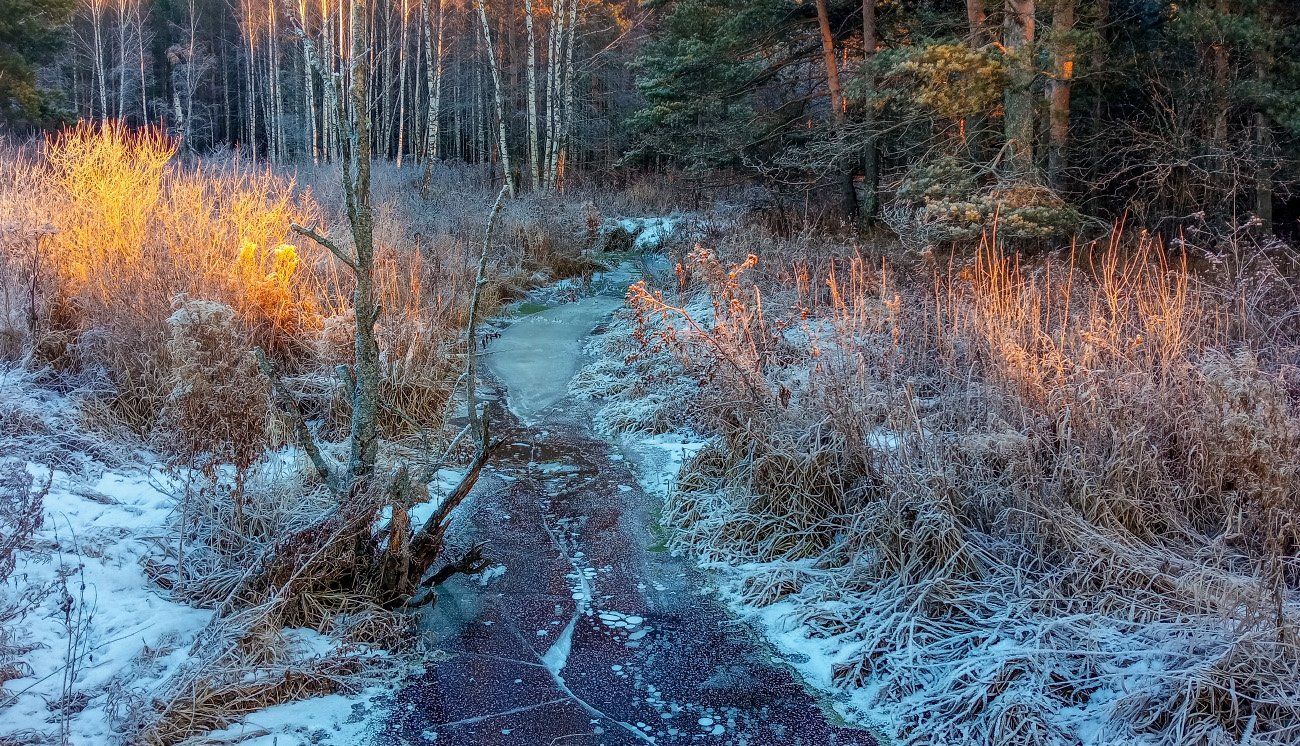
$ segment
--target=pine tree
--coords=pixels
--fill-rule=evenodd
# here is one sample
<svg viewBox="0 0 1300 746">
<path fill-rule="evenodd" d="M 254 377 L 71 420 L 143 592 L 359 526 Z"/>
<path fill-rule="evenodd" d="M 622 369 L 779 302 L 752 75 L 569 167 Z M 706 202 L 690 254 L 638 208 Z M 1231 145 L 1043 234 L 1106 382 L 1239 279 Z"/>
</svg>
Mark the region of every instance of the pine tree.
<svg viewBox="0 0 1300 746">
<path fill-rule="evenodd" d="M 66 42 L 67 23 L 73 7 L 72 0 L 0 0 L 0 120 L 11 126 L 47 124 L 59 116 L 58 100 L 39 88 L 36 78 L 38 66 L 52 60 Z"/>
</svg>

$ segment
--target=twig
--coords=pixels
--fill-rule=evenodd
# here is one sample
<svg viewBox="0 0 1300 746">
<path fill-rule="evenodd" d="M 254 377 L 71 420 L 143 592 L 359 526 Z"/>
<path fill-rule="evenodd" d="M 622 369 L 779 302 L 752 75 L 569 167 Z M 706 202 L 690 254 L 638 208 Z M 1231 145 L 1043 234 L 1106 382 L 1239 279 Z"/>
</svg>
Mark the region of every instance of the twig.
<svg viewBox="0 0 1300 746">
<path fill-rule="evenodd" d="M 351 268 L 355 272 L 359 270 L 356 260 L 330 239 L 311 228 L 292 222 L 290 226 L 294 232 L 311 239 L 331 252 L 334 256 Z"/>
<path fill-rule="evenodd" d="M 467 322 L 467 342 L 470 348 L 467 356 L 465 376 L 468 420 L 471 427 L 477 430 L 478 422 L 477 402 L 475 393 L 477 352 L 476 347 L 476 332 L 478 311 L 482 289 L 487 281 L 486 275 L 488 256 L 496 219 L 501 210 L 508 186 L 501 189 L 487 220 Z"/>
<path fill-rule="evenodd" d="M 274 365 L 259 347 L 253 350 L 259 367 L 269 380 L 276 397 L 281 400 L 290 419 L 297 440 L 320 476 L 330 490 L 338 494 L 339 490 L 336 476 L 321 452 L 317 443 L 306 424 L 305 418 L 296 400 L 285 387 Z"/>
</svg>

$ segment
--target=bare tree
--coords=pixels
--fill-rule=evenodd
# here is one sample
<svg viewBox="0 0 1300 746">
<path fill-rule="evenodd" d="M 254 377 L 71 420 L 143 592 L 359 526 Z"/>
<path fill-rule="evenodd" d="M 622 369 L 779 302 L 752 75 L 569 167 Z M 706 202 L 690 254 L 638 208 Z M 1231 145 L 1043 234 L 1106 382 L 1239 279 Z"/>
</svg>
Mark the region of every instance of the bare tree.
<svg viewBox="0 0 1300 746">
<path fill-rule="evenodd" d="M 1074 75 L 1075 55 L 1075 43 L 1072 37 L 1075 23 L 1075 10 L 1076 0 L 1056 0 L 1052 16 L 1053 69 L 1049 90 L 1048 180 L 1054 188 L 1062 189 L 1068 161 L 1071 89 Z"/>
<path fill-rule="evenodd" d="M 475 0 L 481 25 L 481 32 L 484 43 L 493 85 L 494 105 L 497 123 L 497 142 L 507 190 L 512 199 L 515 195 L 514 176 L 509 153 L 504 100 L 504 94 L 499 67 L 495 54 L 487 13 L 483 0 Z"/>
<path fill-rule="evenodd" d="M 350 226 L 353 246 L 351 252 L 314 229 L 293 223 L 293 230 L 313 240 L 328 250 L 351 270 L 355 280 L 353 300 L 355 323 L 354 361 L 351 371 L 341 371 L 340 377 L 349 391 L 352 404 L 348 462 L 341 470 L 331 466 L 318 454 L 311 459 L 325 482 L 339 494 L 349 494 L 365 486 L 374 470 L 378 449 L 379 363 L 375 327 L 380 310 L 375 298 L 374 275 L 373 212 L 371 204 L 371 126 L 368 90 L 370 53 L 367 43 L 367 19 L 362 2 L 352 2 L 349 20 L 351 47 L 348 70 L 350 107 L 345 111 L 338 80 L 325 75 L 310 37 L 302 27 L 296 28 L 307 62 L 322 75 L 327 106 L 337 110 L 339 120 L 349 123 L 346 133 L 341 127 L 337 133 L 345 212 Z"/>
</svg>

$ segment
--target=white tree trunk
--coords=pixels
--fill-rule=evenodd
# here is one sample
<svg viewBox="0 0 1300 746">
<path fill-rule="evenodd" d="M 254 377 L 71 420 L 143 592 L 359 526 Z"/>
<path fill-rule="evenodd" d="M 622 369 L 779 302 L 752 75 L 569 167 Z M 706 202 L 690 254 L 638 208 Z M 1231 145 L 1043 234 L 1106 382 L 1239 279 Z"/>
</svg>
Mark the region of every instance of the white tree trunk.
<svg viewBox="0 0 1300 746">
<path fill-rule="evenodd" d="M 564 95 L 559 151 L 553 166 L 553 188 L 562 189 L 564 184 L 564 174 L 567 163 L 574 118 L 574 75 L 573 56 L 576 39 L 578 12 L 581 0 L 569 0 L 568 17 L 566 26 L 567 38 L 565 45 L 563 85 Z"/>
<path fill-rule="evenodd" d="M 425 165 L 423 177 L 423 188 L 426 195 L 431 184 L 434 163 L 439 156 L 441 91 L 443 72 L 444 9 L 442 0 L 432 0 L 435 4 L 433 15 L 429 14 L 429 0 L 421 0 L 425 45 L 428 49 L 425 72 L 429 91 L 425 135 Z"/>
<path fill-rule="evenodd" d="M 528 157 L 531 185 L 534 191 L 540 190 L 540 166 L 539 162 L 540 152 L 536 72 L 537 64 L 537 55 L 535 25 L 535 0 L 525 0 L 525 18 L 528 48 L 527 71 L 528 141 Z"/>
<path fill-rule="evenodd" d="M 401 0 L 400 11 L 400 29 L 398 51 L 398 67 L 397 84 L 398 82 L 396 123 L 397 129 L 396 152 L 396 164 L 400 169 L 402 165 L 405 147 L 407 68 L 408 23 L 410 14 L 409 0 Z"/>
<path fill-rule="evenodd" d="M 512 199 L 515 195 L 514 179 L 509 152 L 504 107 L 504 97 L 499 68 L 495 55 L 487 14 L 483 0 L 476 0 L 481 26 L 481 31 L 484 42 L 493 84 L 494 106 L 497 122 L 497 141 L 507 192 Z"/>
<path fill-rule="evenodd" d="M 304 54 L 303 65 L 303 95 L 304 105 L 302 134 L 304 139 L 304 147 L 310 153 L 313 163 L 319 163 L 320 151 L 317 127 L 317 116 L 312 67 Z M 298 9 L 299 13 L 299 30 L 305 35 L 309 26 L 309 18 L 306 0 L 300 0 Z"/>
<path fill-rule="evenodd" d="M 106 119 L 109 115 L 107 99 L 107 90 L 103 38 L 103 24 L 104 0 L 90 0 L 90 4 L 92 35 L 92 55 L 93 59 L 92 72 L 92 88 L 97 84 L 99 103 L 99 111 L 100 117 Z M 91 112 L 93 116 L 93 98 L 92 98 Z"/>
</svg>

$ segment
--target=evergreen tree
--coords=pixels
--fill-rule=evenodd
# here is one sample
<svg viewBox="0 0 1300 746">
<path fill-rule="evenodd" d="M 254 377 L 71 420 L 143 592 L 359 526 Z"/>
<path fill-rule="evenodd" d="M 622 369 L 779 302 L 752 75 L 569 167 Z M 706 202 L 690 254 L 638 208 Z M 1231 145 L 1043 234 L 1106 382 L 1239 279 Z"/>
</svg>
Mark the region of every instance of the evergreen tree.
<svg viewBox="0 0 1300 746">
<path fill-rule="evenodd" d="M 52 60 L 66 40 L 67 23 L 73 7 L 72 0 L 0 0 L 0 120 L 11 126 L 48 123 L 57 113 L 49 96 L 37 85 L 37 71 L 40 65 Z"/>
</svg>

